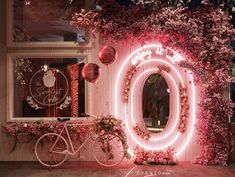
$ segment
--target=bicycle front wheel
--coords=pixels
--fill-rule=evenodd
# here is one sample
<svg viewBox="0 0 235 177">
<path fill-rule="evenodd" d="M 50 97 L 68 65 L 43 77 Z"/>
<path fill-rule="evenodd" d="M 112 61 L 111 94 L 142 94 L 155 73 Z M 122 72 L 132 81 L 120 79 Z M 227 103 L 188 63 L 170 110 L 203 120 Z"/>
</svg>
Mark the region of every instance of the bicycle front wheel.
<svg viewBox="0 0 235 177">
<path fill-rule="evenodd" d="M 122 162 L 122 161 L 124 157 L 124 148 L 121 141 L 119 137 L 111 133 L 107 133 L 98 137 L 94 142 L 93 149 L 93 155 L 96 161 L 101 165 L 107 167 L 109 167 L 117 165 Z"/>
<path fill-rule="evenodd" d="M 67 159 L 68 153 L 68 149 L 69 147 L 67 142 L 61 135 L 54 133 L 47 133 L 39 138 L 36 143 L 35 148 L 35 154 L 38 161 L 43 165 L 47 167 L 55 167 L 60 165 Z"/>
</svg>

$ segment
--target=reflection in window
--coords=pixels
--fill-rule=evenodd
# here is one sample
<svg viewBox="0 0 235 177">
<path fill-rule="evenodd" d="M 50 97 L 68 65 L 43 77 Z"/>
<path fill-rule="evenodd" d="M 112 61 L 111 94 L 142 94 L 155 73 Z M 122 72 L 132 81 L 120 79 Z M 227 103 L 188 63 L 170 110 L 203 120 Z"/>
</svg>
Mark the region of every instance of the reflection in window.
<svg viewBox="0 0 235 177">
<path fill-rule="evenodd" d="M 164 128 L 168 120 L 169 114 L 169 89 L 165 79 L 159 74 L 151 74 L 145 83 L 143 90 L 142 103 L 142 107 L 144 120 L 145 124 L 150 131 L 156 131 L 154 132 L 162 131 Z"/>
<path fill-rule="evenodd" d="M 81 71 L 84 65 L 84 58 L 55 58 L 15 58 L 14 61 L 14 117 L 78 117 L 85 112 L 85 89 L 84 80 L 82 76 Z"/>
<path fill-rule="evenodd" d="M 43 41 L 47 42 L 64 41 L 70 41 L 82 43 L 89 41 L 88 40 L 85 28 L 78 29 L 70 25 L 70 21 L 72 13 L 79 11 L 81 8 L 85 8 L 85 0 L 72 0 L 74 1 L 66 0 L 30 0 L 30 4 L 26 4 L 24 0 L 13 0 L 14 2 L 13 7 L 14 5 L 14 21 L 13 40 L 14 42 L 33 41 Z"/>
</svg>

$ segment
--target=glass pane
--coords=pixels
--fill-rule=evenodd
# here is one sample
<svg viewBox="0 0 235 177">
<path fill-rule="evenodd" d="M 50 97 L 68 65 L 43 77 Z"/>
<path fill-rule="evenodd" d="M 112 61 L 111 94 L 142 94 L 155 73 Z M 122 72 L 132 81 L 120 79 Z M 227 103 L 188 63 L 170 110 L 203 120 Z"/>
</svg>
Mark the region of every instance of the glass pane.
<svg viewBox="0 0 235 177">
<path fill-rule="evenodd" d="M 85 8 L 85 1 L 83 0 L 30 0 L 13 0 L 14 13 L 13 30 L 13 42 L 35 41 L 51 42 L 66 41 L 70 41 L 82 43 L 88 42 L 88 38 L 86 29 L 82 28 L 78 29 L 70 25 L 71 16 L 74 12 L 78 12 L 81 8 Z"/>
<path fill-rule="evenodd" d="M 153 74 L 149 76 L 144 85 L 142 99 L 142 104 L 143 116 L 145 124 L 149 131 L 158 132 L 163 131 L 167 123 L 169 116 L 169 89 L 166 80 L 159 74 Z"/>
<path fill-rule="evenodd" d="M 78 117 L 85 112 L 85 89 L 84 80 L 82 76 L 81 71 L 84 65 L 84 58 L 15 58 L 14 63 L 14 117 Z"/>
</svg>

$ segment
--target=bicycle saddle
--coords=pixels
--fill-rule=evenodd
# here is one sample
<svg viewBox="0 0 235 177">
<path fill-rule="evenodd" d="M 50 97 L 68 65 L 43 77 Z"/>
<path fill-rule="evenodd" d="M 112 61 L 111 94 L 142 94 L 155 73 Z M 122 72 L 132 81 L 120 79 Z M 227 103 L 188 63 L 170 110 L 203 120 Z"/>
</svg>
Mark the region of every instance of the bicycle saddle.
<svg viewBox="0 0 235 177">
<path fill-rule="evenodd" d="M 71 119 L 68 117 L 60 117 L 56 119 L 61 122 L 69 121 Z"/>
</svg>

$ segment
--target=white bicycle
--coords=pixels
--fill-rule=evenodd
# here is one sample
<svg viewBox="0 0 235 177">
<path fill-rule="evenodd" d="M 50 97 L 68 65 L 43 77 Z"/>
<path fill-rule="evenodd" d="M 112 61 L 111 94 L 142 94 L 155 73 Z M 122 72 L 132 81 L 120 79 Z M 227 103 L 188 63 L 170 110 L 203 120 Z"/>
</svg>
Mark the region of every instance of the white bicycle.
<svg viewBox="0 0 235 177">
<path fill-rule="evenodd" d="M 83 143 L 76 148 L 74 145 L 75 144 L 72 140 L 70 134 L 67 127 L 70 126 L 86 126 L 93 127 L 91 126 L 95 124 L 93 122 L 89 123 L 82 124 L 78 123 L 74 124 L 70 122 L 65 122 L 71 119 L 67 118 L 58 118 L 57 120 L 63 122 L 63 127 L 59 133 L 47 133 L 41 136 L 37 141 L 35 147 L 35 154 L 38 161 L 43 165 L 47 167 L 56 167 L 60 165 L 65 162 L 68 156 L 76 156 L 84 146 L 86 144 L 91 140 L 93 140 L 93 144 L 92 146 L 94 159 L 101 165 L 107 167 L 115 166 L 122 162 L 124 158 L 124 148 L 120 139 L 120 138 L 113 133 L 112 132 L 108 133 L 98 136 L 91 127 L 90 130 L 87 137 Z"/>
</svg>

